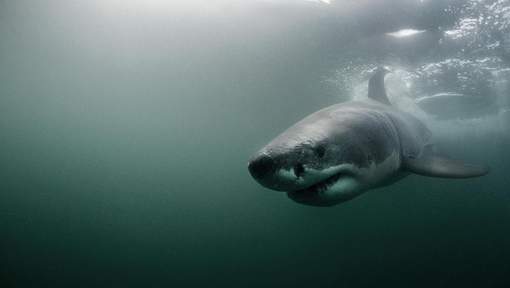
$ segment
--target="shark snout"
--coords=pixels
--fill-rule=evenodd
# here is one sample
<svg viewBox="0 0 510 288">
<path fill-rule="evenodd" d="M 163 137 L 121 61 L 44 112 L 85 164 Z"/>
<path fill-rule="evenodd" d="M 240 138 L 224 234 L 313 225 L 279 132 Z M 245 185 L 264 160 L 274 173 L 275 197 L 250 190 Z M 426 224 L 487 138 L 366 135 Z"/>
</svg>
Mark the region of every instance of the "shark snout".
<svg viewBox="0 0 510 288">
<path fill-rule="evenodd" d="M 262 154 L 250 160 L 248 165 L 248 169 L 251 175 L 257 180 L 261 180 L 268 176 L 275 171 L 276 165 L 274 160 L 269 156 L 265 154 Z"/>
<path fill-rule="evenodd" d="M 298 164 L 298 168 L 289 168 L 283 167 L 279 161 L 267 153 L 259 153 L 248 162 L 248 169 L 253 178 L 260 184 L 265 187 L 273 190 L 282 191 L 288 191 L 300 189 L 302 186 L 302 173 L 304 173 L 304 167 Z"/>
</svg>

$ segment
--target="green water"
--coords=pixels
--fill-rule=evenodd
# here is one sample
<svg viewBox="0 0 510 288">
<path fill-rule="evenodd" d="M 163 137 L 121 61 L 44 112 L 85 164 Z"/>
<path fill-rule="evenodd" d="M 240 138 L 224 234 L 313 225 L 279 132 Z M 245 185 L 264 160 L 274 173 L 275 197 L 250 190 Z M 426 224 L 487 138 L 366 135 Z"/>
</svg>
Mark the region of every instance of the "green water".
<svg viewBox="0 0 510 288">
<path fill-rule="evenodd" d="M 508 142 L 499 139 L 461 141 L 462 152 L 454 145 L 449 149 L 490 164 L 493 173 L 481 179 L 454 181 L 412 176 L 386 189 L 372 191 L 348 203 L 330 208 L 299 206 L 280 193 L 262 188 L 251 178 L 246 168 L 249 156 L 284 129 L 307 114 L 346 98 L 346 91 L 328 81 L 342 62 L 342 40 L 324 32 L 328 19 L 321 18 L 319 12 L 289 14 L 282 7 L 255 11 L 225 4 L 167 5 L 160 1 L 105 1 L 0 1 L 0 287 L 508 287 L 510 283 L 510 211 Z"/>
</svg>

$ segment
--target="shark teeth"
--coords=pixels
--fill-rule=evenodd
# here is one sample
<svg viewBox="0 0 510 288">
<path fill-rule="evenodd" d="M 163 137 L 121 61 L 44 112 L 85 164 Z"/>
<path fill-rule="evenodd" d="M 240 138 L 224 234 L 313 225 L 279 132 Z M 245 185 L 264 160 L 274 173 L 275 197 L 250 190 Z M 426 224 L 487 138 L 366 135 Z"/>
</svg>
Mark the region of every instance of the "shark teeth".
<svg viewBox="0 0 510 288">
<path fill-rule="evenodd" d="M 318 183 L 307 189 L 309 189 L 318 193 L 322 193 L 326 191 L 338 181 L 341 176 L 341 174 L 337 174 L 329 178 L 324 181 Z"/>
<path fill-rule="evenodd" d="M 290 193 L 294 196 L 311 196 L 323 193 L 329 189 L 332 186 L 340 179 L 341 175 L 342 174 L 337 174 L 332 176 L 309 187 L 305 189 L 294 191 Z"/>
</svg>

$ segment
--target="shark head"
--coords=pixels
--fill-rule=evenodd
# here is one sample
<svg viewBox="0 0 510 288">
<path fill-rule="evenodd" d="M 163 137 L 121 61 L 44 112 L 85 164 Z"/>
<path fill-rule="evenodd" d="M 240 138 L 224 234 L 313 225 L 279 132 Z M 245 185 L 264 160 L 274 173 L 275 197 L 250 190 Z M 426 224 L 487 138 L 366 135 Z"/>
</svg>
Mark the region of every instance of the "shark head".
<svg viewBox="0 0 510 288">
<path fill-rule="evenodd" d="M 335 106 L 317 112 L 309 116 L 288 129 L 273 140 L 250 159 L 248 169 L 255 180 L 265 187 L 274 190 L 287 192 L 288 197 L 299 203 L 316 206 L 331 206 L 352 199 L 369 188 L 369 181 L 378 159 L 387 158 L 391 152 L 388 146 L 373 139 L 374 133 L 371 129 L 378 129 L 376 120 L 354 110 L 347 110 L 340 115 L 335 115 Z"/>
</svg>

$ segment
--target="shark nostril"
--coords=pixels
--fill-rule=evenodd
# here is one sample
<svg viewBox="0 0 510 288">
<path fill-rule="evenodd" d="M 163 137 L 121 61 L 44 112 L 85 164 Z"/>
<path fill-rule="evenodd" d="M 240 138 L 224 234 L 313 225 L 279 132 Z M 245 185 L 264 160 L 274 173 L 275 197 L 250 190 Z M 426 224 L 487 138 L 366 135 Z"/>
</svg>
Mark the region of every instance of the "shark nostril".
<svg viewBox="0 0 510 288">
<path fill-rule="evenodd" d="M 304 166 L 300 163 L 296 164 L 293 168 L 293 171 L 296 177 L 300 178 L 304 173 L 305 171 Z"/>
</svg>

